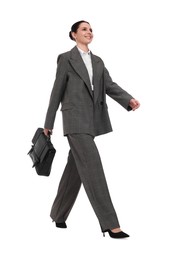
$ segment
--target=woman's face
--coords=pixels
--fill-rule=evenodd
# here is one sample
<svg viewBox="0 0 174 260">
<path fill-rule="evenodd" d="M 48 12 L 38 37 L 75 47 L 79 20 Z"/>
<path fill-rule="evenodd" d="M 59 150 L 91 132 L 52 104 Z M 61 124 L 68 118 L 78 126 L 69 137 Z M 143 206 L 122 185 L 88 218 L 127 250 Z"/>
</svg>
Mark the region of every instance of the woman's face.
<svg viewBox="0 0 174 260">
<path fill-rule="evenodd" d="M 80 24 L 78 29 L 76 33 L 73 32 L 72 35 L 77 43 L 78 43 L 85 45 L 89 45 L 87 44 L 91 43 L 92 39 L 93 39 L 93 35 L 91 27 L 88 23 L 83 22 L 83 23 Z"/>
</svg>

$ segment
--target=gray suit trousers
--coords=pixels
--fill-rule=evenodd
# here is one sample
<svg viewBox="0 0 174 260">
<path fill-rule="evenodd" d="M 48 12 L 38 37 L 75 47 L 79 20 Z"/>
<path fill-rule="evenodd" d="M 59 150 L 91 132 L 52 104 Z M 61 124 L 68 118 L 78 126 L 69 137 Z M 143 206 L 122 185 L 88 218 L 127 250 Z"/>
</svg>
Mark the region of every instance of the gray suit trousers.
<svg viewBox="0 0 174 260">
<path fill-rule="evenodd" d="M 118 219 L 111 200 L 103 169 L 99 153 L 92 136 L 87 134 L 71 134 L 67 136 L 70 147 L 70 150 L 67 164 L 59 184 L 57 195 L 55 199 L 52 207 L 50 217 L 56 222 L 65 222 L 73 206 L 76 199 L 82 183 L 86 192 L 90 202 L 99 221 L 102 230 L 111 229 L 115 228 L 120 227 Z"/>
</svg>

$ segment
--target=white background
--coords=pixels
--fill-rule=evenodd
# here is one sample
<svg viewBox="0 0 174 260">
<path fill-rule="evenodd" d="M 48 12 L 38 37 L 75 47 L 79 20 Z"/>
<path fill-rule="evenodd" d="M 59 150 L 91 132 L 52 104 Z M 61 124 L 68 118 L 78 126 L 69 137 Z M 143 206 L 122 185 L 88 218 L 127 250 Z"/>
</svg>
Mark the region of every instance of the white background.
<svg viewBox="0 0 174 260">
<path fill-rule="evenodd" d="M 24 0 L 5 0 L 0 2 L 0 87 L 0 118 L 1 144 L 0 219 L 1 259 L 43 260 L 54 259 L 117 259 L 121 260 L 132 259 L 136 260 L 159 259 L 173 259 L 174 255 L 173 248 L 174 219 L 173 206 L 173 149 L 174 145 L 173 134 L 173 86 L 174 50 L 173 27 L 174 21 L 172 0 L 131 0 L 86 1 Z M 58 111 L 52 140 L 57 151 L 50 178 L 37 176 L 27 153 L 31 146 L 31 140 L 37 127 L 43 127 L 50 94 L 55 77 L 57 55 L 71 49 L 75 45 L 68 37 L 71 25 L 81 19 L 89 20 L 94 32 L 94 39 L 90 47 L 93 53 L 102 58 L 112 77 L 118 84 L 140 101 L 141 105 L 140 109 L 134 112 L 128 112 L 108 97 L 107 102 L 114 132 L 97 138 L 96 142 L 101 155 L 110 193 L 123 230 L 131 235 L 128 240 L 113 240 L 107 234 L 104 239 L 97 220 L 82 186 L 77 200 L 67 222 L 68 230 L 56 229 L 49 216 L 51 206 L 57 191 L 57 186 L 66 163 L 69 147 L 66 139 L 63 135 L 61 113 Z"/>
</svg>

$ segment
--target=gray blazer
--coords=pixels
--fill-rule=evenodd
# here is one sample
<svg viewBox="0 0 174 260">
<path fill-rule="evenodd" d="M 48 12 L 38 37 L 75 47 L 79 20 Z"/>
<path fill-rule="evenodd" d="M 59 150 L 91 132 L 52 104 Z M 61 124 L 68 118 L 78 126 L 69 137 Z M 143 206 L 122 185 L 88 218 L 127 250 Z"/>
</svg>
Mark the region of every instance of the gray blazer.
<svg viewBox="0 0 174 260">
<path fill-rule="evenodd" d="M 56 113 L 61 102 L 61 109 L 63 117 L 63 123 L 64 135 L 75 133 L 85 133 L 94 136 L 100 135 L 112 131 L 112 127 L 110 122 L 106 100 L 106 94 L 108 95 L 129 111 L 131 108 L 128 103 L 133 97 L 115 83 L 112 80 L 101 58 L 91 53 L 92 64 L 93 68 L 93 78 L 94 92 L 92 91 L 89 76 L 86 67 L 76 46 L 73 49 L 58 56 L 56 77 L 52 91 L 46 116 L 44 128 L 53 129 Z"/>
</svg>

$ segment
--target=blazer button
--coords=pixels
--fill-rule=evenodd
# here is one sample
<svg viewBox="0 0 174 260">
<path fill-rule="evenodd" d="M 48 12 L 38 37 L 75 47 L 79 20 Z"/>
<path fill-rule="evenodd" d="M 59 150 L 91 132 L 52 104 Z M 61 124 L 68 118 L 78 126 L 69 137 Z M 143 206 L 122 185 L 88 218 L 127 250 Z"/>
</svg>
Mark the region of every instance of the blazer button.
<svg viewBox="0 0 174 260">
<path fill-rule="evenodd" d="M 104 102 L 102 101 L 100 103 L 102 106 Z"/>
</svg>

